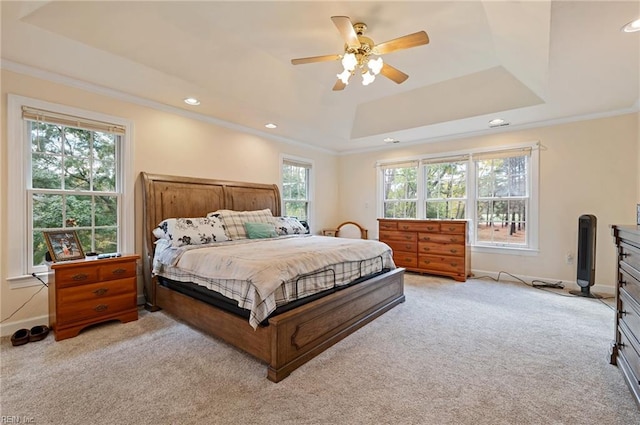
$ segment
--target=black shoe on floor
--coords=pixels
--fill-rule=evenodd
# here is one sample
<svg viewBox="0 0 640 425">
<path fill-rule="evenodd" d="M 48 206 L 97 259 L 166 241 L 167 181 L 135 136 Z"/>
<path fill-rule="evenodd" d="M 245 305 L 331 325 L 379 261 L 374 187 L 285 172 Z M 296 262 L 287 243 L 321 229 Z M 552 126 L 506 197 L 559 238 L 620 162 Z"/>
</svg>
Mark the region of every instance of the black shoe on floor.
<svg viewBox="0 0 640 425">
<path fill-rule="evenodd" d="M 32 327 L 29 333 L 29 340 L 30 342 L 39 341 L 43 339 L 48 335 L 49 331 L 49 330 L 48 326 L 44 325 L 40 325 Z"/>
<path fill-rule="evenodd" d="M 25 344 L 29 342 L 30 338 L 30 331 L 27 329 L 18 329 L 11 337 L 11 341 L 13 346 L 17 346 Z"/>
</svg>

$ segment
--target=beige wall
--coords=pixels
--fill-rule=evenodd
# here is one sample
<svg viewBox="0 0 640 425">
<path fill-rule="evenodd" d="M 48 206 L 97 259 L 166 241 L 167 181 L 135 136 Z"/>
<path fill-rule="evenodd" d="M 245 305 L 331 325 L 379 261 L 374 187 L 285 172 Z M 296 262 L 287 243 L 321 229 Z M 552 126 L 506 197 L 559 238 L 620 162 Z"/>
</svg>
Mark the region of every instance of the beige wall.
<svg viewBox="0 0 640 425">
<path fill-rule="evenodd" d="M 282 153 L 313 160 L 316 180 L 313 225 L 315 231 L 334 226 L 337 220 L 337 158 L 331 154 L 232 130 L 204 122 L 95 94 L 87 91 L 33 78 L 3 70 L 1 75 L 2 107 L 1 121 L 2 135 L 0 188 L 2 195 L 2 206 L 0 214 L 1 251 L 5 253 L 10 244 L 6 237 L 7 221 L 7 188 L 11 181 L 7 174 L 7 138 L 6 111 L 8 94 L 19 95 L 125 118 L 133 122 L 134 170 L 136 177 L 141 171 L 166 174 L 192 176 L 264 183 L 278 183 L 280 176 L 279 162 Z M 46 288 L 9 320 L 2 324 L 2 334 L 6 335 L 19 326 L 30 326 L 47 322 L 45 317 L 48 313 Z M 2 254 L 0 264 L 0 316 L 3 320 L 40 288 L 38 286 L 10 290 L 6 274 L 6 256 Z M 142 221 L 139 178 L 136 183 L 136 252 L 141 253 Z"/>
<path fill-rule="evenodd" d="M 313 160 L 316 176 L 314 230 L 318 231 L 346 220 L 357 220 L 370 230 L 370 237 L 377 238 L 375 161 L 425 154 L 540 141 L 543 146 L 540 157 L 540 252 L 534 256 L 501 255 L 472 252 L 472 268 L 477 271 L 497 272 L 503 270 L 517 275 L 575 281 L 575 265 L 565 264 L 565 253 L 576 251 L 577 217 L 588 212 L 598 217 L 597 285 L 613 286 L 615 255 L 609 225 L 616 223 L 635 223 L 635 204 L 640 201 L 640 113 L 615 117 L 443 142 L 400 146 L 392 150 L 337 156 L 296 145 L 284 143 L 145 107 L 71 87 L 33 78 L 3 70 L 1 76 L 0 126 L 2 130 L 0 189 L 1 194 L 0 225 L 1 252 L 6 252 L 11 243 L 6 239 L 7 220 L 7 187 L 11 182 L 7 175 L 7 133 L 6 116 L 7 94 L 11 93 L 125 118 L 134 123 L 134 171 L 137 176 L 141 171 L 268 183 L 279 182 L 279 157 L 283 153 Z M 47 293 L 44 289 L 18 313 L 2 325 L 2 335 L 7 335 L 19 327 L 46 323 Z M 3 320 L 36 292 L 38 287 L 10 289 L 6 279 L 6 255 L 0 261 L 0 316 Z M 136 252 L 141 253 L 141 218 L 140 185 L 136 184 Z"/>
<path fill-rule="evenodd" d="M 372 237 L 377 237 L 376 205 L 376 161 L 426 154 L 539 141 L 542 145 L 540 156 L 540 178 L 539 253 L 535 255 L 506 255 L 472 252 L 472 269 L 476 271 L 500 272 L 505 271 L 522 277 L 528 276 L 575 282 L 576 264 L 566 264 L 566 253 L 576 254 L 578 217 L 583 214 L 594 214 L 598 219 L 596 265 L 596 288 L 602 285 L 612 288 L 601 288 L 612 292 L 615 279 L 615 251 L 609 225 L 635 223 L 635 210 L 640 188 L 639 173 L 639 143 L 638 113 L 621 116 L 519 131 L 505 132 L 492 135 L 401 147 L 391 150 L 340 156 L 340 193 L 339 200 L 341 220 L 353 219 L 360 222 L 370 229 Z"/>
</svg>

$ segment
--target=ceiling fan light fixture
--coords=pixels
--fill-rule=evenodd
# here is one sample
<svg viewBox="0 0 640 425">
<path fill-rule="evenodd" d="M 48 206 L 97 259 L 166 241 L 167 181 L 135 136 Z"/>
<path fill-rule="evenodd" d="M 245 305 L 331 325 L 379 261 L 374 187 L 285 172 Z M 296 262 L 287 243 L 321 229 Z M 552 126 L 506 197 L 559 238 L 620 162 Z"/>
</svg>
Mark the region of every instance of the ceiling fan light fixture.
<svg viewBox="0 0 640 425">
<path fill-rule="evenodd" d="M 337 76 L 345 85 L 348 84 L 349 79 L 351 75 L 351 71 L 350 71 L 347 69 L 345 69 L 342 73 L 338 74 L 337 75 Z"/>
<path fill-rule="evenodd" d="M 640 19 L 635 20 L 628 23 L 622 27 L 622 31 L 628 33 L 640 31 Z"/>
<path fill-rule="evenodd" d="M 342 59 L 342 64 L 345 71 L 349 71 L 349 72 L 353 71 L 358 63 L 358 61 L 355 54 L 353 53 L 345 53 L 345 54 Z"/>
<path fill-rule="evenodd" d="M 375 75 L 374 75 L 368 71 L 362 73 L 362 84 L 365 86 L 369 85 L 371 83 L 375 80 Z"/>
<path fill-rule="evenodd" d="M 382 57 L 379 57 L 375 59 L 370 59 L 368 62 L 368 66 L 371 71 L 374 75 L 378 75 L 380 72 L 382 68 L 384 63 L 383 62 Z"/>
</svg>

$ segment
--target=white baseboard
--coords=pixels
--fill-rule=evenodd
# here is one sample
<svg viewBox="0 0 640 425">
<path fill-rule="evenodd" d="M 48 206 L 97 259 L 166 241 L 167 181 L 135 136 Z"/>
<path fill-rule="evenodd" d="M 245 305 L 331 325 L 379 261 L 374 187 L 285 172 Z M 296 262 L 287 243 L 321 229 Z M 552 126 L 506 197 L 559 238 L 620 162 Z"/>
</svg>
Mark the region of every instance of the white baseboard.
<svg viewBox="0 0 640 425">
<path fill-rule="evenodd" d="M 20 321 L 12 322 L 0 325 L 0 337 L 10 336 L 16 331 L 23 328 L 30 329 L 35 326 L 40 325 L 48 325 L 49 321 L 48 315 L 44 315 L 42 316 L 25 319 Z"/>
<path fill-rule="evenodd" d="M 522 275 L 514 273 L 508 274 L 505 272 L 498 272 L 479 270 L 472 270 L 473 277 L 479 278 L 486 276 L 502 281 L 519 282 L 517 278 L 521 279 L 530 284 L 533 281 L 551 282 L 549 283 L 561 282 L 564 286 L 566 290 L 580 290 L 581 288 L 575 281 L 571 281 L 546 277 Z M 590 289 L 590 291 L 603 295 L 610 296 L 615 296 L 615 286 L 597 284 L 596 282 Z"/>
</svg>

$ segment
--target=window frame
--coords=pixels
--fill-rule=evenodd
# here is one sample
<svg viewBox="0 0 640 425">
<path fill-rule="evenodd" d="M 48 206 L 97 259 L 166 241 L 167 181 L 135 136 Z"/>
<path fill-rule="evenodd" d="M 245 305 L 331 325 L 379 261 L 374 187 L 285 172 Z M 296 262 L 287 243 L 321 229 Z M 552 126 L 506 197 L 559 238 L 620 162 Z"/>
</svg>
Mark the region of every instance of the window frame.
<svg viewBox="0 0 640 425">
<path fill-rule="evenodd" d="M 418 156 L 386 161 L 381 160 L 376 162 L 377 174 L 377 209 L 378 217 L 384 217 L 384 179 L 383 170 L 394 164 L 400 164 L 415 161 L 420 161 L 418 173 L 418 219 L 426 219 L 426 188 L 422 186 L 426 185 L 426 164 L 450 158 L 466 157 L 468 162 L 467 169 L 467 193 L 465 219 L 469 221 L 469 241 L 474 252 L 534 255 L 539 251 L 539 157 L 540 146 L 539 141 L 534 141 L 515 145 L 499 146 Z M 517 150 L 530 150 L 527 189 L 529 196 L 529 208 L 527 221 L 528 231 L 527 237 L 528 241 L 527 246 L 519 246 L 500 243 L 478 243 L 476 239 L 477 208 L 478 194 L 475 157 Z"/>
<path fill-rule="evenodd" d="M 135 253 L 135 217 L 134 213 L 135 199 L 135 179 L 133 175 L 133 145 L 130 138 L 134 128 L 132 122 L 123 118 L 17 95 L 8 94 L 7 122 L 8 156 L 13 159 L 8 163 L 8 201 L 7 216 L 9 225 L 7 229 L 7 240 L 12 249 L 7 249 L 7 280 L 11 288 L 16 288 L 41 285 L 31 274 L 46 275 L 48 266 L 32 266 L 28 231 L 31 227 L 29 223 L 31 202 L 29 201 L 31 170 L 27 163 L 30 159 L 31 146 L 26 143 L 27 131 L 27 123 L 22 117 L 22 106 L 44 110 L 90 120 L 107 122 L 124 127 L 125 132 L 121 137 L 118 192 L 121 200 L 119 222 L 120 229 L 119 252 Z"/>
<path fill-rule="evenodd" d="M 307 196 L 306 200 L 307 206 L 307 215 L 306 222 L 312 227 L 314 212 L 313 202 L 314 196 L 314 161 L 309 159 L 285 154 L 280 155 L 279 178 L 279 186 L 281 197 L 281 211 L 283 216 L 286 216 L 285 204 L 287 200 L 293 200 L 291 199 L 285 199 L 284 193 L 284 181 L 283 166 L 289 163 L 289 165 L 299 165 L 304 167 L 308 170 L 307 179 Z"/>
</svg>

